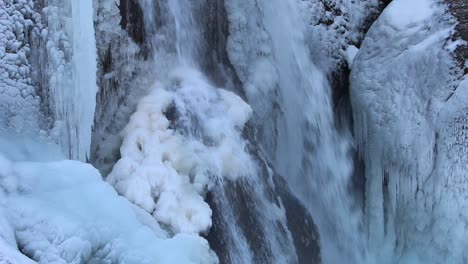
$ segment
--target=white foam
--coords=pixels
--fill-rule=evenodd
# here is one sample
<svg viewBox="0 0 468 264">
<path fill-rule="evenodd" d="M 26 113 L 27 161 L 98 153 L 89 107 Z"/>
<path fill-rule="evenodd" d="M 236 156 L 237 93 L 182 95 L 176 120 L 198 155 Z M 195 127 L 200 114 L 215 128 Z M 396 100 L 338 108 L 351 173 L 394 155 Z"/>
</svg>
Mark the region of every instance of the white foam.
<svg viewBox="0 0 468 264">
<path fill-rule="evenodd" d="M 207 232 L 211 226 L 211 210 L 203 198 L 210 177 L 221 176 L 233 179 L 246 175 L 253 167 L 251 159 L 244 149 L 244 144 L 240 134 L 252 111 L 249 106 L 233 93 L 212 87 L 199 72 L 186 68 L 177 68 L 169 74 L 169 80 L 164 84 L 155 84 L 150 94 L 141 99 L 136 112 L 132 116 L 123 133 L 123 142 L 121 148 L 121 159 L 117 162 L 107 180 L 114 185 L 118 192 L 140 207 L 153 214 L 158 221 L 170 226 L 174 232 L 193 233 Z M 168 115 L 173 115 L 177 120 L 168 120 Z M 179 126 L 176 131 L 174 126 Z"/>
</svg>

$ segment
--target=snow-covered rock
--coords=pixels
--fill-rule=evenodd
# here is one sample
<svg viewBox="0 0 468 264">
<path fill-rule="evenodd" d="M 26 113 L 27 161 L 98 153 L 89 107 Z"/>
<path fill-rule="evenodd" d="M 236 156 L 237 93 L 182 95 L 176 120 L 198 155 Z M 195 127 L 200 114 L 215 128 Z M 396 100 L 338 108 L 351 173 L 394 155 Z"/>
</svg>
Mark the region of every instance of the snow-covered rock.
<svg viewBox="0 0 468 264">
<path fill-rule="evenodd" d="M 99 89 L 96 99 L 96 108 L 92 139 L 90 162 L 105 176 L 109 174 L 113 166 L 118 159 L 120 145 L 122 140 L 120 133 L 128 122 L 129 118 L 134 111 L 139 98 L 144 95 L 145 91 L 142 87 L 149 87 L 152 80 L 145 80 L 140 76 L 148 76 L 145 70 L 147 66 L 142 55 L 144 49 L 137 45 L 129 35 L 141 32 L 142 25 L 136 25 L 135 21 L 129 21 L 129 18 L 142 19 L 142 14 L 128 7 L 130 2 L 138 6 L 134 1 L 100 0 L 94 2 L 94 16 L 97 46 L 98 66 L 98 83 Z M 127 33 L 126 29 L 131 32 Z"/>
<path fill-rule="evenodd" d="M 301 9 L 308 21 L 307 34 L 307 44 L 309 47 L 313 61 L 319 67 L 327 74 L 337 70 L 346 59 L 348 47 L 360 44 L 372 19 L 379 13 L 381 6 L 378 0 L 362 0 L 358 1 L 342 0 L 307 0 L 302 2 L 302 7 Z"/>
</svg>

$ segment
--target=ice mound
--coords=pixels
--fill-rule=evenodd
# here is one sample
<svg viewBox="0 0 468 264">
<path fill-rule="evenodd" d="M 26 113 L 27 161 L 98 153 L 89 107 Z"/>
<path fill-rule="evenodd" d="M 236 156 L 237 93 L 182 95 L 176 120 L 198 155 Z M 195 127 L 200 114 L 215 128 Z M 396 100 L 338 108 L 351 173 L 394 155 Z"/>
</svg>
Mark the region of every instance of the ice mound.
<svg viewBox="0 0 468 264">
<path fill-rule="evenodd" d="M 0 153 L 0 261 L 20 263 L 53 263 L 216 263 L 217 259 L 210 250 L 208 243 L 197 235 L 180 234 L 170 238 L 148 214 L 118 195 L 110 185 L 103 181 L 97 170 L 90 165 L 75 161 L 45 161 L 41 162 L 13 161 Z M 49 148 L 44 145 L 43 152 L 48 152 Z"/>
<path fill-rule="evenodd" d="M 245 143 L 240 135 L 244 125 L 251 116 L 252 110 L 241 98 L 230 92 L 212 87 L 206 79 L 197 71 L 186 68 L 177 68 L 169 74 L 167 82 L 155 84 L 150 93 L 139 102 L 136 112 L 132 116 L 122 135 L 121 158 L 116 164 L 107 179 L 119 193 L 154 216 L 161 223 L 169 226 L 176 233 L 196 233 L 207 232 L 211 226 L 212 211 L 203 198 L 212 177 L 226 177 L 233 179 L 243 176 L 254 169 L 254 165 L 244 147 Z"/>
</svg>

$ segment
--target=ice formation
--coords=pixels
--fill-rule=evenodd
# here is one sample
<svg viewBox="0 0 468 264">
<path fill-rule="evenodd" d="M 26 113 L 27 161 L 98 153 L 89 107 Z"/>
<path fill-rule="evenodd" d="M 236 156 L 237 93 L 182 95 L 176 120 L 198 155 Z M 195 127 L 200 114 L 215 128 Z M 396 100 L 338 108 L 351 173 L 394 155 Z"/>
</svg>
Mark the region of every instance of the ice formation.
<svg viewBox="0 0 468 264">
<path fill-rule="evenodd" d="M 43 88 L 46 92 L 50 109 L 54 121 L 51 135 L 60 145 L 69 158 L 84 161 L 88 160 L 91 144 L 91 131 L 94 120 L 94 115 L 97 89 L 96 76 L 97 69 L 96 64 L 96 45 L 93 24 L 93 7 L 92 0 L 72 1 L 45 1 L 45 5 L 41 10 L 46 27 L 42 29 L 41 34 L 46 50 L 42 56 L 47 60 L 39 62 L 41 74 L 45 76 L 42 81 Z"/>
<path fill-rule="evenodd" d="M 276 173 L 282 174 L 312 215 L 320 233 L 320 254 L 324 263 L 468 263 L 468 129 L 468 77 L 459 70 L 452 56 L 456 46 L 466 44 L 453 39 L 456 22 L 442 0 L 393 0 L 365 34 L 385 0 L 225 0 L 221 1 L 155 0 L 0 0 L 0 129 L 7 128 L 11 133 L 0 130 L 0 263 L 218 263 L 207 241 L 230 244 L 220 246 L 231 263 L 301 262 L 287 210 L 278 192 L 289 194 L 286 184 L 279 187 Z M 337 129 L 334 97 L 335 74 L 346 74 L 351 69 L 351 96 L 356 147 L 346 127 Z M 350 193 L 353 148 L 358 149 L 365 164 L 364 211 Z M 212 83 L 215 67 L 233 72 L 225 75 L 226 90 Z M 65 158 L 87 161 L 91 152 L 106 181 L 91 165 Z M 225 11 L 226 18 L 199 19 L 206 14 L 211 17 L 213 9 Z M 218 219 L 217 235 L 209 232 Z M 95 114 L 96 92 L 99 104 Z"/>
<path fill-rule="evenodd" d="M 96 48 L 92 16 L 93 12 L 91 0 L 79 1 L 52 1 L 36 2 L 28 0 L 14 1 L 8 0 L 0 2 L 1 29 L 0 62 L 0 72 L 3 78 L 0 82 L 1 100 L 0 118 L 5 127 L 9 127 L 19 132 L 35 131 L 38 135 L 46 133 L 61 145 L 68 157 L 85 161 L 89 155 L 91 140 L 91 130 L 94 119 L 95 97 L 97 89 L 96 80 Z"/>
<path fill-rule="evenodd" d="M 139 263 L 217 263 L 216 257 L 210 250 L 207 242 L 196 235 L 180 234 L 168 239 L 166 233 L 146 214 L 125 199 L 117 195 L 113 188 L 102 180 L 100 174 L 91 166 L 78 161 L 52 160 L 38 162 L 21 160 L 35 160 L 38 155 L 36 150 L 41 149 L 43 153 L 59 153 L 56 146 L 34 142 L 29 145 L 17 148 L 15 153 L 8 154 L 19 161 L 11 161 L 4 155 L 0 154 L 0 195 L 1 199 L 0 208 L 1 213 L 0 224 L 0 259 L 16 263 L 51 263 Z M 25 139 L 20 137 L 15 139 L 10 138 L 14 143 Z M 182 247 L 185 254 L 179 253 Z M 23 154 L 31 151 L 31 155 Z"/>
<path fill-rule="evenodd" d="M 345 51 L 345 55 L 347 63 L 351 68 L 355 57 L 359 51 L 359 50 L 356 46 L 352 45 L 349 45 Z"/>
<path fill-rule="evenodd" d="M 167 82 L 154 85 L 150 94 L 142 98 L 123 133 L 123 142 L 121 148 L 121 157 L 106 180 L 116 187 L 118 192 L 153 215 L 158 221 L 171 227 L 174 232 L 196 233 L 207 232 L 211 225 L 211 210 L 203 198 L 211 178 L 220 176 L 232 179 L 246 175 L 254 168 L 250 156 L 246 153 L 241 135 L 241 131 L 251 115 L 252 110 L 242 99 L 230 92 L 212 87 L 196 70 L 185 68 L 179 68 L 171 72 Z"/>
<path fill-rule="evenodd" d="M 309 48 L 313 62 L 327 75 L 336 70 L 347 56 L 348 48 L 360 43 L 364 37 L 365 29 L 371 21 L 372 16 L 378 14 L 380 8 L 378 0 L 363 0 L 359 1 L 341 0 L 330 0 L 324 1 L 310 0 L 302 1 L 300 10 L 306 18 L 308 25 L 306 29 L 306 44 Z"/>
<path fill-rule="evenodd" d="M 31 45 L 28 31 L 37 32 L 36 25 L 40 23 L 40 17 L 34 9 L 34 4 L 30 1 L 14 1 L 8 0 L 0 2 L 0 123 L 1 127 L 10 127 L 19 132 L 38 128 L 40 116 L 39 113 L 41 100 L 35 90 L 33 79 L 31 77 L 31 64 L 29 60 L 29 56 L 31 52 Z"/>
<path fill-rule="evenodd" d="M 457 44 L 449 40 L 455 24 L 441 3 L 431 0 L 420 0 L 414 1 L 394 0 L 384 11 L 370 29 L 352 66 L 351 81 L 351 94 L 354 113 L 356 138 L 366 163 L 366 202 L 365 206 L 367 230 L 369 234 L 369 245 L 372 250 L 380 252 L 380 258 L 386 258 L 389 250 L 394 248 L 402 263 L 463 263 L 467 261 L 462 249 L 466 247 L 466 229 L 460 228 L 467 223 L 460 214 L 468 204 L 459 190 L 465 190 L 466 172 L 462 165 L 466 150 L 450 146 L 461 146 L 465 140 L 463 126 L 467 122 L 460 114 L 463 108 L 458 102 L 464 92 L 463 84 L 458 84 L 455 64 L 450 53 Z M 457 205 L 449 205 L 449 200 Z"/>
</svg>

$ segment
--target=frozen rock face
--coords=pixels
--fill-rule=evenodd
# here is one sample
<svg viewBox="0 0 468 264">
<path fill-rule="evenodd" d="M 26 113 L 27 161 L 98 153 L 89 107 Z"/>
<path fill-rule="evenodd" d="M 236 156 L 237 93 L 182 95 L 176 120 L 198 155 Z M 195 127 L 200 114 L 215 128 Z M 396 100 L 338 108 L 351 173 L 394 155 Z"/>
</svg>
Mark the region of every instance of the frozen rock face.
<svg viewBox="0 0 468 264">
<path fill-rule="evenodd" d="M 35 7 L 33 1 L 1 1 L 0 6 L 0 99 L 0 125 L 3 127 L 10 127 L 17 131 L 24 131 L 30 129 L 39 129 L 41 117 L 39 113 L 41 100 L 35 88 L 35 83 L 32 77 L 32 69 L 30 60 L 31 52 L 31 47 L 35 47 L 35 39 L 40 37 L 41 31 L 41 17 L 34 8 Z"/>
<path fill-rule="evenodd" d="M 310 0 L 304 1 L 302 11 L 308 20 L 309 24 L 307 35 L 307 44 L 310 48 L 312 57 L 315 63 L 326 72 L 334 71 L 339 64 L 343 63 L 347 48 L 351 45 L 355 45 L 359 46 L 368 28 L 378 14 L 382 6 L 378 0 L 355 1 L 343 0 L 326 0 L 322 1 Z"/>
<path fill-rule="evenodd" d="M 119 134 L 128 122 L 130 115 L 135 111 L 138 100 L 145 93 L 143 88 L 150 85 L 138 76 L 144 75 L 147 65 L 144 60 L 146 52 L 135 42 L 143 42 L 144 24 L 138 24 L 143 17 L 139 4 L 133 1 L 104 0 L 106 1 L 94 1 L 95 17 L 94 15 L 97 44 L 98 66 L 98 84 L 100 88 L 96 98 L 97 102 L 92 140 L 92 153 L 90 162 L 99 169 L 103 175 L 109 174 L 119 155 L 119 149 L 122 139 Z"/>
<path fill-rule="evenodd" d="M 390 3 L 368 32 L 354 61 L 351 74 L 351 90 L 356 140 L 365 162 L 365 205 L 366 223 L 370 249 L 380 252 L 379 259 L 395 249 L 397 255 L 402 256 L 401 263 L 465 263 L 467 257 L 461 248 L 466 248 L 466 226 L 466 218 L 463 214 L 467 205 L 464 195 L 453 195 L 465 189 L 467 174 L 462 161 L 466 156 L 464 132 L 466 104 L 456 103 L 466 96 L 465 81 L 460 81 L 462 73 L 452 55 L 458 45 L 464 45 L 459 41 L 451 41 L 450 37 L 454 33 L 455 19 L 447 13 L 447 7 L 439 2 L 430 0 L 404 1 L 398 0 Z M 457 205 L 448 205 L 450 200 Z"/>
<path fill-rule="evenodd" d="M 22 132 L 47 135 L 62 146 L 62 150 L 70 158 L 86 160 L 89 155 L 91 140 L 91 129 L 94 117 L 96 87 L 96 57 L 93 24 L 89 18 L 93 15 L 91 1 L 39 1 L 4 1 L 0 4 L 2 44 L 0 50 L 1 90 L 2 106 L 0 112 L 2 127 L 7 127 Z"/>
</svg>

